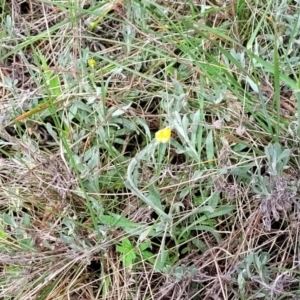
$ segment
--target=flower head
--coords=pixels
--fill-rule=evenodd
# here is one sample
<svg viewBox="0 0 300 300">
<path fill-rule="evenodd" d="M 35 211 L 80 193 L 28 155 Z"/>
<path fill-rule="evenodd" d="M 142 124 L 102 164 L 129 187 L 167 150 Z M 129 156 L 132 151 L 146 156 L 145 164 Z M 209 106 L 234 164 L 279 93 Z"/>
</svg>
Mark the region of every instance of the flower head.
<svg viewBox="0 0 300 300">
<path fill-rule="evenodd" d="M 162 143 L 166 143 L 170 140 L 171 134 L 171 129 L 167 127 L 165 128 L 160 130 L 156 132 L 155 137 L 156 141 Z"/>
<path fill-rule="evenodd" d="M 90 68 L 94 68 L 95 66 L 95 60 L 91 58 L 91 59 L 88 60 L 88 64 Z"/>
</svg>

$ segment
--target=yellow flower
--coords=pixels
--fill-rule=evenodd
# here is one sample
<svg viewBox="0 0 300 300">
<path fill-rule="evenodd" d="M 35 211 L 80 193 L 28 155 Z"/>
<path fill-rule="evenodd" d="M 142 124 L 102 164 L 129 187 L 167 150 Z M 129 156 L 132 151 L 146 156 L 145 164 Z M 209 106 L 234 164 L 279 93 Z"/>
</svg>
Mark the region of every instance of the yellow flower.
<svg viewBox="0 0 300 300">
<path fill-rule="evenodd" d="M 167 128 L 162 129 L 156 132 L 155 137 L 155 138 L 157 142 L 166 143 L 170 140 L 171 134 L 171 129 L 167 127 Z"/>
<path fill-rule="evenodd" d="M 88 64 L 90 68 L 94 68 L 95 66 L 95 60 L 91 58 L 91 59 L 88 60 Z"/>
</svg>

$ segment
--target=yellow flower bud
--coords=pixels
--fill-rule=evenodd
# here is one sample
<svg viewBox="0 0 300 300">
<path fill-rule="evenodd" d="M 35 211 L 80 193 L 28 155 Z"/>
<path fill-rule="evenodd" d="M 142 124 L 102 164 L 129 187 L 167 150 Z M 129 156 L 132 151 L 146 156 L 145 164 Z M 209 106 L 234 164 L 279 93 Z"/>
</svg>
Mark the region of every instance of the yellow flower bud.
<svg viewBox="0 0 300 300">
<path fill-rule="evenodd" d="M 88 62 L 88 64 L 90 68 L 94 68 L 95 66 L 95 60 L 93 59 L 89 59 Z"/>
</svg>

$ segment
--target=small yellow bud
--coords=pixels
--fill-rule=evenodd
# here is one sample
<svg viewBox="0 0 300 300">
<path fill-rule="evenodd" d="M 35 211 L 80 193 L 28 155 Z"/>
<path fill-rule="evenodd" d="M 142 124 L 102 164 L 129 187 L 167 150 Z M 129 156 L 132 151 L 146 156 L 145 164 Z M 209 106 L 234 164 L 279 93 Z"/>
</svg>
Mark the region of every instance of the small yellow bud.
<svg viewBox="0 0 300 300">
<path fill-rule="evenodd" d="M 94 68 L 95 66 L 95 60 L 93 59 L 89 59 L 88 62 L 88 64 L 90 68 Z"/>
</svg>

